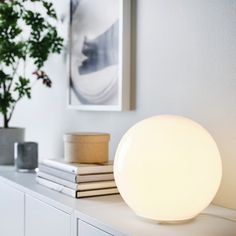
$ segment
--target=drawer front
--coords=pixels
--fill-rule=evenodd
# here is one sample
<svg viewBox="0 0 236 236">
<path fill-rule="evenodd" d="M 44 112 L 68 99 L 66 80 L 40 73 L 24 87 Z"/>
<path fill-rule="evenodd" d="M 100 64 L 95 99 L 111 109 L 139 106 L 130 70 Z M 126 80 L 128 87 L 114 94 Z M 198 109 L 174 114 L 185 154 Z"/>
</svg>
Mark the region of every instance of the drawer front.
<svg viewBox="0 0 236 236">
<path fill-rule="evenodd" d="M 0 235 L 3 236 L 24 236 L 24 194 L 21 192 L 11 187 L 4 183 L 0 182 Z"/>
<path fill-rule="evenodd" d="M 108 233 L 87 223 L 81 220 L 78 220 L 78 235 L 76 236 L 110 236 L 112 235 Z"/>
<path fill-rule="evenodd" d="M 70 215 L 55 208 L 36 199 L 29 196 L 26 196 L 25 207 L 25 236 L 69 236 L 71 235 L 70 226 Z"/>
</svg>

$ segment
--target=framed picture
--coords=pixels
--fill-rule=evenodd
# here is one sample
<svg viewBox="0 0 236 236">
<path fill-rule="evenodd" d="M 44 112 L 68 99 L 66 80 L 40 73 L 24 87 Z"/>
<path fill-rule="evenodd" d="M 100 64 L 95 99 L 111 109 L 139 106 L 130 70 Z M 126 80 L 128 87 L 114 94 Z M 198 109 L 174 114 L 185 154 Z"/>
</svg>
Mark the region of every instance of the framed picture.
<svg viewBox="0 0 236 236">
<path fill-rule="evenodd" d="M 68 86 L 68 102 L 70 108 L 82 110 L 105 110 L 115 111 L 128 110 L 130 103 L 130 40 L 131 0 L 71 0 L 70 9 L 70 49 L 69 68 L 70 74 Z"/>
</svg>

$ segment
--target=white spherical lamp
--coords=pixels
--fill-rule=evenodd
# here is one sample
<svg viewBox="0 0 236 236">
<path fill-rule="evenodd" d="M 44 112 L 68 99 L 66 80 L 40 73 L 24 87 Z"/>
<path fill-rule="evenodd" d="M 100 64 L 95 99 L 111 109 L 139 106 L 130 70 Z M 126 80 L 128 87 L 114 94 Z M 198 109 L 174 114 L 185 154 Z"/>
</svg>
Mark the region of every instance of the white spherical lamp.
<svg viewBox="0 0 236 236">
<path fill-rule="evenodd" d="M 199 124 L 189 119 L 183 117 L 166 115 L 162 115 L 143 120 L 130 128 L 120 141 L 116 154 L 114 164 L 114 173 L 117 186 L 125 202 L 134 210 L 137 215 L 158 221 L 176 222 L 193 218 L 209 205 L 213 199 L 219 187 L 222 175 L 222 167 L 220 155 L 216 144 L 210 134 Z"/>
</svg>

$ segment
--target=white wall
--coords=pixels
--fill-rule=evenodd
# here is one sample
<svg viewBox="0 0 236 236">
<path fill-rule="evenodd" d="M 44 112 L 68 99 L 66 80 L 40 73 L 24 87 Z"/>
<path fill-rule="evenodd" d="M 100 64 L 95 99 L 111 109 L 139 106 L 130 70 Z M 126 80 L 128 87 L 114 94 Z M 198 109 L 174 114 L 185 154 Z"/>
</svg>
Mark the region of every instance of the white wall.
<svg viewBox="0 0 236 236">
<path fill-rule="evenodd" d="M 87 112 L 66 110 L 66 82 L 67 74 L 62 57 L 52 57 L 47 66 L 54 83 L 52 89 L 47 89 L 37 84 L 34 89 L 32 100 L 22 102 L 17 108 L 12 125 L 27 127 L 27 140 L 39 141 L 41 158 L 62 157 L 63 153 L 63 146 L 62 137 L 64 132 L 73 131 L 102 131 L 111 133 L 112 138 L 110 144 L 110 159 L 114 157 L 115 150 L 120 138 L 128 128 L 136 122 L 146 117 L 163 113 L 183 115 L 191 118 L 199 122 L 211 132 L 215 139 L 222 155 L 224 172 L 222 184 L 216 202 L 227 206 L 236 208 L 236 89 L 236 0 L 138 0 L 133 2 L 133 50 L 133 76 L 136 86 L 136 110 L 127 112 Z M 67 1 L 61 0 L 57 2 L 58 11 L 62 12 Z M 65 26 L 62 30 L 66 36 Z"/>
</svg>

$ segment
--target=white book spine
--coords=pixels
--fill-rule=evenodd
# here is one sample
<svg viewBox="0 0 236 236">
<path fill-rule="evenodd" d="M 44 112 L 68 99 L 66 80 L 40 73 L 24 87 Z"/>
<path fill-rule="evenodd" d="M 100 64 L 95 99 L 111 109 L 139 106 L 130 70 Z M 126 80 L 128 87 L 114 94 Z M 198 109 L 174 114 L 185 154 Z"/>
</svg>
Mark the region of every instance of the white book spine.
<svg viewBox="0 0 236 236">
<path fill-rule="evenodd" d="M 113 162 L 108 163 L 99 165 L 100 164 L 78 164 L 66 163 L 62 158 L 61 160 L 57 159 L 48 159 L 43 161 L 43 164 L 49 167 L 55 168 L 66 172 L 77 174 L 86 174 L 105 173 L 112 173 L 113 171 Z"/>
<path fill-rule="evenodd" d="M 57 177 L 71 182 L 76 183 L 77 179 L 77 175 L 73 173 L 69 172 L 67 172 L 51 167 L 45 165 L 41 163 L 40 165 L 39 163 L 39 172 L 43 172 Z"/>
<path fill-rule="evenodd" d="M 76 191 L 74 190 L 61 185 L 48 180 L 42 178 L 37 176 L 36 179 L 37 182 L 42 185 L 48 188 L 56 191 L 67 195 L 76 198 L 86 197 L 93 196 L 107 195 L 111 194 L 115 194 L 119 193 L 118 189 L 116 188 L 111 188 L 101 189 L 82 191 Z"/>
<path fill-rule="evenodd" d="M 43 161 L 43 165 L 44 164 L 51 167 L 59 169 L 64 171 L 73 173 L 78 174 L 78 168 L 74 166 L 68 165 L 66 165 L 63 163 L 48 159 L 47 159 Z"/>
<path fill-rule="evenodd" d="M 43 179 L 52 181 L 63 186 L 70 188 L 74 190 L 85 191 L 83 190 L 100 189 L 111 188 L 116 187 L 115 181 L 113 180 L 107 181 L 91 182 L 85 183 L 81 183 L 77 184 L 63 179 L 59 178 L 43 172 L 39 171 L 37 174 L 37 176 Z"/>
<path fill-rule="evenodd" d="M 37 174 L 37 176 L 41 177 L 41 178 L 49 180 L 62 185 L 72 189 L 77 190 L 78 184 L 77 184 L 73 182 L 68 181 L 63 179 L 49 174 L 39 171 Z"/>
<path fill-rule="evenodd" d="M 76 197 L 76 191 L 72 189 L 66 187 L 59 184 L 55 183 L 51 181 L 49 181 L 39 177 L 36 177 L 36 181 L 40 184 L 47 187 L 51 189 L 65 194 L 73 197 Z"/>
</svg>

